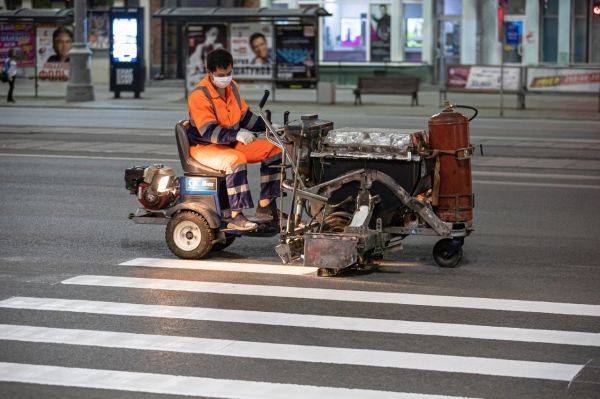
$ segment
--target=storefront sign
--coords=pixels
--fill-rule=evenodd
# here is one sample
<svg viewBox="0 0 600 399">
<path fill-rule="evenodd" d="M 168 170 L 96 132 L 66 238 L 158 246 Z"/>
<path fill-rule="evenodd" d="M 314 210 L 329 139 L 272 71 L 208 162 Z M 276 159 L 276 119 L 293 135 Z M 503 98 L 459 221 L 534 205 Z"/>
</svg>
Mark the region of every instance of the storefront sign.
<svg viewBox="0 0 600 399">
<path fill-rule="evenodd" d="M 450 89 L 481 90 L 498 91 L 500 88 L 501 68 L 492 66 L 447 65 L 446 87 Z M 519 67 L 504 67 L 504 80 L 503 89 L 509 91 L 518 91 L 521 86 L 520 81 L 521 72 Z"/>
<path fill-rule="evenodd" d="M 230 46 L 234 61 L 234 77 L 240 78 L 263 79 L 272 79 L 273 71 L 272 38 L 272 26 L 269 24 L 249 23 L 247 24 L 231 24 L 230 33 L 231 37 Z"/>
<path fill-rule="evenodd" d="M 36 33 L 37 69 L 37 76 L 39 80 L 51 82 L 66 82 L 69 78 L 69 52 L 72 46 L 73 36 L 69 28 L 62 26 L 42 26 L 37 28 Z"/>
<path fill-rule="evenodd" d="M 33 67 L 35 58 L 34 43 L 34 29 L 32 24 L 0 24 L 0 60 L 7 58 L 8 49 L 14 49 L 17 62 L 19 68 L 29 67 Z"/>
<path fill-rule="evenodd" d="M 226 25 L 218 24 L 219 25 L 201 25 L 188 27 L 187 44 L 188 42 L 188 59 L 186 71 L 186 86 L 188 93 L 203 79 L 206 74 L 206 57 L 208 53 L 214 50 L 222 48 L 227 48 L 227 32 Z"/>
<path fill-rule="evenodd" d="M 371 27 L 370 31 L 371 39 L 371 61 L 380 62 L 385 62 L 390 61 L 390 47 L 391 25 L 391 18 L 388 10 L 389 4 L 371 4 L 370 8 L 371 22 Z"/>
<path fill-rule="evenodd" d="M 540 92 L 547 91 L 582 92 L 598 93 L 600 89 L 600 68 L 594 69 L 586 69 L 566 68 L 562 69 L 556 68 L 527 68 L 527 90 Z"/>
<path fill-rule="evenodd" d="M 276 57 L 277 69 L 277 79 L 282 80 L 295 81 L 309 87 L 316 85 L 316 69 L 315 60 L 316 56 L 315 52 L 316 48 L 315 41 L 315 27 L 311 25 L 276 25 L 276 45 L 277 53 Z"/>
</svg>

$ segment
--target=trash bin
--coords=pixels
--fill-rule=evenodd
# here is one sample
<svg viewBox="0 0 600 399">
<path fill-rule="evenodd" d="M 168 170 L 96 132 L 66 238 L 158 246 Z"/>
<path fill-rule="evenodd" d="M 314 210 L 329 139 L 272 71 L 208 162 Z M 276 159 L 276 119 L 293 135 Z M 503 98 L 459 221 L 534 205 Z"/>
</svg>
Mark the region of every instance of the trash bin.
<svg viewBox="0 0 600 399">
<path fill-rule="evenodd" d="M 317 102 L 321 104 L 335 104 L 335 82 L 318 82 L 317 89 Z"/>
</svg>

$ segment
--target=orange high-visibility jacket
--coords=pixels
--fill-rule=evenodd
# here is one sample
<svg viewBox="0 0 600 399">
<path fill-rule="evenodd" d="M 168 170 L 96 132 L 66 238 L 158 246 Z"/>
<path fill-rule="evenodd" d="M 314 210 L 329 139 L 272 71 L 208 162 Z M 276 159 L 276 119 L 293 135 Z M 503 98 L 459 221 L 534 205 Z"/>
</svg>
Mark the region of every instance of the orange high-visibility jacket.
<svg viewBox="0 0 600 399">
<path fill-rule="evenodd" d="M 200 144 L 222 144 L 226 145 L 235 143 L 237 134 L 240 128 L 256 131 L 261 131 L 265 129 L 264 121 L 251 112 L 240 94 L 238 84 L 234 80 L 226 88 L 226 99 L 220 96 L 207 75 L 188 96 L 188 109 L 190 116 L 191 127 L 188 131 L 188 136 L 191 145 Z"/>
</svg>

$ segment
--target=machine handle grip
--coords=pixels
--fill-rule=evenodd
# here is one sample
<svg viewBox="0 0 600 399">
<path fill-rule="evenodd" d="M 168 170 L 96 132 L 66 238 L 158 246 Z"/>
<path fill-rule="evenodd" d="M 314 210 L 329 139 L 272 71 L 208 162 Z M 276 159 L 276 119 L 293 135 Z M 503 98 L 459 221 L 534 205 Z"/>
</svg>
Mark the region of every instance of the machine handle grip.
<svg viewBox="0 0 600 399">
<path fill-rule="evenodd" d="M 266 115 L 267 119 L 270 122 L 268 123 L 272 123 L 272 118 L 271 120 L 272 113 L 271 115 L 271 110 L 268 109 L 264 111 Z"/>
<path fill-rule="evenodd" d="M 453 105 L 454 108 L 462 108 L 469 109 L 474 111 L 474 113 L 468 120 L 469 122 L 476 118 L 477 114 L 478 116 L 478 111 L 475 107 L 464 105 Z"/>
<path fill-rule="evenodd" d="M 270 94 L 270 91 L 265 89 L 264 94 L 259 104 L 259 108 L 262 109 L 264 106 Z"/>
<path fill-rule="evenodd" d="M 285 111 L 283 116 L 284 126 L 288 124 L 289 120 L 290 111 Z"/>
</svg>

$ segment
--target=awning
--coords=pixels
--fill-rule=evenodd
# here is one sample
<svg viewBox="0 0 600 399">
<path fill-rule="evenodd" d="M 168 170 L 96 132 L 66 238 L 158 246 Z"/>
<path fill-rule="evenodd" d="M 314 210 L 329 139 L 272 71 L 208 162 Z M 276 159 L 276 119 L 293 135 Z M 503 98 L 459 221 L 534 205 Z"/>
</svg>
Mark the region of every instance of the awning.
<svg viewBox="0 0 600 399">
<path fill-rule="evenodd" d="M 296 9 L 264 8 L 247 8 L 243 7 L 235 8 L 231 8 L 181 7 L 168 7 L 159 9 L 153 16 L 159 18 L 183 21 L 224 22 L 241 22 L 253 20 L 261 21 L 264 20 L 274 21 L 279 20 L 289 20 L 316 19 L 320 17 L 331 16 L 325 9 L 317 6 L 306 7 L 308 8 Z"/>
<path fill-rule="evenodd" d="M 0 22 L 8 22 L 12 23 L 17 22 L 49 23 L 72 24 L 74 17 L 74 12 L 72 8 L 68 9 L 30 9 L 22 8 L 15 10 L 0 10 Z"/>
</svg>

